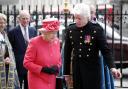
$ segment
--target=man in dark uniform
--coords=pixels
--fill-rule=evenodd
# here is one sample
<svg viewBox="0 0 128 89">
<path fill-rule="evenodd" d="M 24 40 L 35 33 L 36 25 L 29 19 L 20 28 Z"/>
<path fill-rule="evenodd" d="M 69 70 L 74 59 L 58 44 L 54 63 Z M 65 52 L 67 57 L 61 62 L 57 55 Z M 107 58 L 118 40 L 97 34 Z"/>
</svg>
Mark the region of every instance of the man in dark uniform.
<svg viewBox="0 0 128 89">
<path fill-rule="evenodd" d="M 73 89 L 100 89 L 101 79 L 101 70 L 99 60 L 99 51 L 101 51 L 105 61 L 110 69 L 112 73 L 115 78 L 120 78 L 121 76 L 121 74 L 115 67 L 113 59 L 112 54 L 109 48 L 106 40 L 106 36 L 101 26 L 95 23 L 93 23 L 89 21 L 91 17 L 90 11 L 90 7 L 89 6 L 82 3 L 81 4 L 77 4 L 74 8 L 73 13 L 75 18 L 75 22 L 77 23 L 71 25 L 66 29 L 66 33 L 64 51 L 64 74 L 67 81 L 68 81 L 70 73 L 70 68 L 71 60 L 72 58 L 72 64 L 73 82 Z"/>
</svg>

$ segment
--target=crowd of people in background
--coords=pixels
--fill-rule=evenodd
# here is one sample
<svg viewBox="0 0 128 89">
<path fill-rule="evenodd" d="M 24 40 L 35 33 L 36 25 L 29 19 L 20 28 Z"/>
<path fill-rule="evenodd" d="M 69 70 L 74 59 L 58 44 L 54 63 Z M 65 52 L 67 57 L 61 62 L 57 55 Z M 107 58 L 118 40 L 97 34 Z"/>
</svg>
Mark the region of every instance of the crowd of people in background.
<svg viewBox="0 0 128 89">
<path fill-rule="evenodd" d="M 96 21 L 95 8 L 90 6 L 83 3 L 76 4 L 72 12 L 74 16 L 75 23 L 69 25 L 65 31 L 65 36 L 64 43 L 62 47 L 62 51 L 61 52 L 59 40 L 57 37 L 57 33 L 59 29 L 60 24 L 58 20 L 48 18 L 42 21 L 44 22 L 41 29 L 37 29 L 29 26 L 30 18 L 31 16 L 27 10 L 21 10 L 17 18 L 18 24 L 17 26 L 13 28 L 8 30 L 7 33 L 5 29 L 7 24 L 7 19 L 4 14 L 0 13 L 0 70 L 0 89 L 6 89 L 4 88 L 15 89 L 56 89 L 56 77 L 59 73 L 60 69 L 63 68 L 61 71 L 67 83 L 70 81 L 71 71 L 72 71 L 73 81 L 73 89 L 100 89 L 101 79 L 101 73 L 100 75 L 101 70 L 99 62 L 99 50 L 103 56 L 103 57 L 111 72 L 115 78 L 121 78 L 121 73 L 117 70 L 113 60 L 112 53 L 109 48 L 106 40 L 106 36 L 103 29 Z M 10 77 L 11 73 L 16 76 Z M 72 62 L 72 70 L 71 69 L 71 60 Z M 10 65 L 14 63 L 16 65 Z M 40 33 L 39 35 L 36 33 Z"/>
</svg>

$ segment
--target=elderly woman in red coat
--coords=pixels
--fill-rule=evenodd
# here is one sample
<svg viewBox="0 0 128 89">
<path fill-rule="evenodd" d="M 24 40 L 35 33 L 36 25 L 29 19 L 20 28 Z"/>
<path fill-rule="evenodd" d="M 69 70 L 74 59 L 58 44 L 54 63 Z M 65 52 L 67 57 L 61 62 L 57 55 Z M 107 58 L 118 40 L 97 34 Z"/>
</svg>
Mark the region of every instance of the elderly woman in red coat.
<svg viewBox="0 0 128 89">
<path fill-rule="evenodd" d="M 24 66 L 27 70 L 28 68 L 28 81 L 29 89 L 55 89 L 56 81 L 56 77 L 59 71 L 59 69 L 61 65 L 61 59 L 60 48 L 60 44 L 59 40 L 56 35 L 59 27 L 59 22 L 56 20 L 51 19 L 47 19 L 43 21 L 43 27 L 44 28 L 40 29 L 41 35 L 38 36 L 32 39 L 31 40 L 28 46 L 24 59 Z"/>
</svg>

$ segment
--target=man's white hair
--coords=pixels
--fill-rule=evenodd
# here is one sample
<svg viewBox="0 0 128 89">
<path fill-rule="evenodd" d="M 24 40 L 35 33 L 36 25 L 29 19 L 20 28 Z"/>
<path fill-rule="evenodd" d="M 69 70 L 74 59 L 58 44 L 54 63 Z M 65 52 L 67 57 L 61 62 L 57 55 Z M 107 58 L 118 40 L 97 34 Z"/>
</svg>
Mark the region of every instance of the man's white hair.
<svg viewBox="0 0 128 89">
<path fill-rule="evenodd" d="M 19 18 L 23 16 L 27 16 L 30 17 L 29 11 L 27 10 L 21 10 L 18 17 L 19 17 Z"/>
<path fill-rule="evenodd" d="M 79 3 L 78 5 L 77 3 L 73 9 L 72 13 L 75 15 L 76 14 L 88 17 L 90 18 L 91 17 L 90 10 L 90 6 L 84 3 Z"/>
</svg>

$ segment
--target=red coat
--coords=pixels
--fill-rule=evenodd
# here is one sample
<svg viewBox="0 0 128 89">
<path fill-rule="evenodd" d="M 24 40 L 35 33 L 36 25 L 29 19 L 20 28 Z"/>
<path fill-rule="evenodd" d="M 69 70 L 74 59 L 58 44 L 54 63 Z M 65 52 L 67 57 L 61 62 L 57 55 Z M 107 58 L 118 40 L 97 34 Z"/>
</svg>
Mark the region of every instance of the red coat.
<svg viewBox="0 0 128 89">
<path fill-rule="evenodd" d="M 55 75 L 51 75 L 44 73 L 41 72 L 42 67 L 54 65 L 58 65 L 59 68 L 61 65 L 61 59 L 60 48 L 60 44 L 59 39 L 56 39 L 52 42 L 50 42 L 43 40 L 41 36 L 36 36 L 38 37 L 33 38 L 30 42 L 27 49 L 24 60 L 24 66 L 27 70 L 28 68 L 28 81 L 29 89 L 55 89 L 56 77 Z"/>
</svg>

